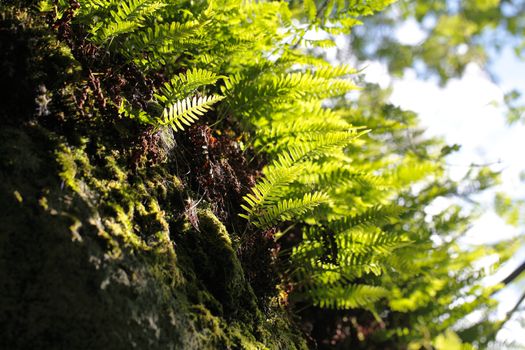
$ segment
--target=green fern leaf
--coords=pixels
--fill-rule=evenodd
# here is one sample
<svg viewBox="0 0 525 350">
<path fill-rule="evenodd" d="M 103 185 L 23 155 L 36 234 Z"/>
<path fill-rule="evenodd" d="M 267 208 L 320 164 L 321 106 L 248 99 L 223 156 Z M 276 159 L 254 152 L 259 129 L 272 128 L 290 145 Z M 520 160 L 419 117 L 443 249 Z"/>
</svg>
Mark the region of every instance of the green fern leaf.
<svg viewBox="0 0 525 350">
<path fill-rule="evenodd" d="M 332 286 L 325 286 L 309 290 L 308 294 L 313 301 L 314 305 L 326 308 L 340 309 L 365 308 L 370 308 L 374 302 L 388 295 L 388 291 L 380 287 L 361 284 L 337 284 Z"/>
<path fill-rule="evenodd" d="M 252 213 L 251 218 L 253 223 L 260 228 L 270 227 L 280 222 L 300 217 L 303 214 L 321 204 L 329 201 L 329 197 L 325 194 L 320 192 L 314 193 L 307 193 L 301 198 L 291 198 L 282 200 L 271 206 L 267 206 L 258 212 Z"/>
<path fill-rule="evenodd" d="M 211 95 L 213 96 L 189 97 L 175 102 L 165 107 L 159 122 L 160 125 L 170 125 L 175 131 L 180 130 L 184 130 L 184 125 L 189 126 L 196 121 L 209 110 L 216 103 L 222 100 L 225 97 L 217 95 Z"/>
<path fill-rule="evenodd" d="M 184 73 L 182 73 L 172 79 L 161 87 L 160 94 L 155 94 L 154 96 L 160 103 L 167 103 L 184 98 L 201 86 L 212 84 L 224 76 L 218 76 L 214 73 L 203 69 L 194 68 Z"/>
<path fill-rule="evenodd" d="M 347 216 L 341 219 L 333 221 L 328 223 L 328 227 L 333 231 L 340 232 L 351 229 L 358 226 L 369 225 L 376 225 L 384 223 L 388 223 L 391 219 L 396 217 L 402 210 L 396 206 L 386 206 L 376 205 L 359 214 L 352 216 Z"/>
</svg>

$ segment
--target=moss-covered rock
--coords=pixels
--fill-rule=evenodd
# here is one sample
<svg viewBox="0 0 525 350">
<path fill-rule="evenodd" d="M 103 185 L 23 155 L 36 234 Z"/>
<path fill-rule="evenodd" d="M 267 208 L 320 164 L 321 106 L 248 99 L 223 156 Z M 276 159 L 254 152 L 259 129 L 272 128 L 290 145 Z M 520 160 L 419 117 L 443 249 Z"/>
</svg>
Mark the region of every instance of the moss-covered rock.
<svg viewBox="0 0 525 350">
<path fill-rule="evenodd" d="M 0 5 L 1 69 L 12 89 L 0 107 L 0 348 L 11 349 L 264 349 L 284 349 L 305 348 L 304 341 L 282 309 L 276 304 L 268 304 L 263 312 L 245 275 L 229 233 L 204 202 L 188 202 L 195 194 L 181 182 L 169 159 L 146 166 L 138 166 L 130 139 L 137 135 L 134 127 L 108 119 L 107 111 L 100 110 L 89 100 L 97 97 L 87 89 L 80 109 L 77 94 L 85 73 L 66 47 L 59 43 L 38 14 L 14 5 Z"/>
</svg>

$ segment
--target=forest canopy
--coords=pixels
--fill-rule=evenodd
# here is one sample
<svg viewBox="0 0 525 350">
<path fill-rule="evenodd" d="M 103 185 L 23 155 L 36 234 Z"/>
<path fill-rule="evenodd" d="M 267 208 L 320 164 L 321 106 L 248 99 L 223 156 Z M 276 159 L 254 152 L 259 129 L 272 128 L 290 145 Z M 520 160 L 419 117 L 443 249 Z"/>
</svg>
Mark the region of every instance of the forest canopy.
<svg viewBox="0 0 525 350">
<path fill-rule="evenodd" d="M 521 242 L 515 239 L 491 244 L 466 245 L 462 240 L 477 212 L 460 205 L 498 183 L 498 173 L 487 166 L 475 166 L 459 181 L 448 177 L 446 158 L 460 147 L 426 136 L 416 114 L 389 103 L 389 91 L 363 81 L 354 61 L 382 58 L 395 76 L 419 61 L 425 68 L 422 74 L 436 74 L 442 82 L 461 74 L 468 62 L 484 60 L 490 45 L 498 46 L 499 41 L 484 43 L 486 30 L 498 27 L 511 41 L 524 35 L 519 1 L 404 2 L 394 6 L 390 0 L 351 1 L 137 0 L 8 0 L 0 5 L 0 69 L 6 78 L 0 106 L 0 204 L 0 279 L 1 343 L 8 348 L 97 348 L 280 349 L 307 348 L 332 349 L 466 349 L 499 346 L 495 341 L 499 330 L 518 308 L 502 319 L 494 318 L 495 293 L 520 276 L 523 268 L 496 285 L 484 281 L 514 255 Z M 391 29 L 408 18 L 414 18 L 428 34 L 418 47 L 397 43 Z M 334 47 L 343 35 L 354 60 L 331 62 L 325 58 L 325 48 Z M 428 214 L 437 198 L 455 198 L 454 204 Z M 523 42 L 515 51 L 522 55 Z"/>
</svg>

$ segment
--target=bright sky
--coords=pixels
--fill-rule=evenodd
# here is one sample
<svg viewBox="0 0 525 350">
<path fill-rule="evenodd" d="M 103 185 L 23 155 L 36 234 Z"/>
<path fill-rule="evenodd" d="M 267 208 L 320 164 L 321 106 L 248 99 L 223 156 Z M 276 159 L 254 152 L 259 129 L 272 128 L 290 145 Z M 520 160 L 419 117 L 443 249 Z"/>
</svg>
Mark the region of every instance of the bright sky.
<svg viewBox="0 0 525 350">
<path fill-rule="evenodd" d="M 468 170 L 468 165 L 472 163 L 482 164 L 495 163 L 495 169 L 502 169 L 502 183 L 497 189 L 511 194 L 519 198 L 525 198 L 525 186 L 519 181 L 519 173 L 525 169 L 523 153 L 525 149 L 525 125 L 516 124 L 509 127 L 506 123 L 502 106 L 504 93 L 515 88 L 525 93 L 525 62 L 518 61 L 510 50 L 505 50 L 502 55 L 496 57 L 491 69 L 499 77 L 497 85 L 477 64 L 470 64 L 461 79 L 452 79 L 444 88 L 440 88 L 434 81 L 423 81 L 418 79 L 414 71 L 408 70 L 402 80 L 392 80 L 385 66 L 377 62 L 365 62 L 367 67 L 364 72 L 368 81 L 377 83 L 383 87 L 392 85 L 393 91 L 391 102 L 403 108 L 417 112 L 429 136 L 443 136 L 449 145 L 455 143 L 462 145 L 461 151 L 449 159 L 451 177 L 458 179 Z M 491 210 L 494 190 L 479 199 L 487 210 L 473 225 L 467 236 L 467 243 L 495 242 L 500 239 L 516 236 L 524 230 L 509 226 Z M 416 24 L 409 21 L 396 33 L 404 44 L 417 44 L 423 37 Z M 515 304 L 525 285 L 520 288 L 506 290 L 499 295 L 501 305 L 499 313 L 500 317 Z M 500 335 L 500 339 L 512 339 L 525 344 L 525 331 L 515 322 L 509 322 Z M 503 278 L 525 259 L 525 249 L 522 249 L 514 260 L 510 262 L 499 275 Z M 444 200 L 437 204 L 444 207 L 449 203 Z"/>
</svg>

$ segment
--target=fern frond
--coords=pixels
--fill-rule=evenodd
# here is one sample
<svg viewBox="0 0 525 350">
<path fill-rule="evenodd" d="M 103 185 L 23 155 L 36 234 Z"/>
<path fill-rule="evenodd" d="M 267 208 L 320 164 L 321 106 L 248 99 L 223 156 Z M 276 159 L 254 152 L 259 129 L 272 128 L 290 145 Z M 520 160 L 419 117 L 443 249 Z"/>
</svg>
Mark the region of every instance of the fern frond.
<svg viewBox="0 0 525 350">
<path fill-rule="evenodd" d="M 365 308 L 370 308 L 374 302 L 388 295 L 388 291 L 382 287 L 360 284 L 337 284 L 330 286 L 325 286 L 313 288 L 308 291 L 308 295 L 312 300 L 314 305 L 325 308 L 340 309 Z"/>
<path fill-rule="evenodd" d="M 364 255 L 373 253 L 380 255 L 387 255 L 392 253 L 393 251 L 410 243 L 410 241 L 403 237 L 395 234 L 386 233 L 381 230 L 376 228 L 371 230 L 353 229 L 337 235 L 336 239 L 338 243 L 338 247 L 350 255 L 357 254 Z"/>
<path fill-rule="evenodd" d="M 212 84 L 222 77 L 218 76 L 214 73 L 203 69 L 194 68 L 184 73 L 179 74 L 163 85 L 160 89 L 160 93 L 153 96 L 161 103 L 167 103 L 184 98 L 201 86 Z"/>
<path fill-rule="evenodd" d="M 305 193 L 302 198 L 293 198 L 280 201 L 273 205 L 264 207 L 260 210 L 256 212 L 252 212 L 248 219 L 251 219 L 254 224 L 260 228 L 271 227 L 277 223 L 299 217 L 308 211 L 321 204 L 329 201 L 329 197 L 325 194 L 321 192 L 317 192 L 315 193 Z"/>
<path fill-rule="evenodd" d="M 313 21 L 316 19 L 317 15 L 317 10 L 316 5 L 314 0 L 304 0 L 303 4 L 305 13 L 306 13 L 309 20 Z"/>
<path fill-rule="evenodd" d="M 389 222 L 393 218 L 397 217 L 402 209 L 396 206 L 385 206 L 377 205 L 370 208 L 364 212 L 353 216 L 347 216 L 341 219 L 329 222 L 327 225 L 330 229 L 336 232 L 340 232 L 351 229 L 358 226 L 367 225 L 376 225 Z"/>
<path fill-rule="evenodd" d="M 308 22 L 327 31 L 341 33 L 348 32 L 353 26 L 362 23 L 355 18 L 362 16 L 367 16 L 380 11 L 396 0 L 362 1 L 352 1 L 330 0 L 324 1 L 323 5 L 318 8 L 314 0 L 304 0 L 302 8 L 302 15 Z"/>
<path fill-rule="evenodd" d="M 281 190 L 294 180 L 303 169 L 302 165 L 300 164 L 293 166 L 291 161 L 287 158 L 283 158 L 283 164 L 289 164 L 289 166 L 284 165 L 279 167 L 267 168 L 265 177 L 260 180 L 252 189 L 252 193 L 245 195 L 244 200 L 248 203 L 249 207 L 241 205 L 249 214 L 254 213 L 257 208 L 267 205 L 271 205 L 284 195 Z"/>
<path fill-rule="evenodd" d="M 298 144 L 297 146 L 291 148 L 288 152 L 294 160 L 305 160 L 314 157 L 328 154 L 332 151 L 336 150 L 340 151 L 364 134 L 368 133 L 368 130 L 351 129 L 347 131 L 343 131 L 324 133 L 306 133 L 302 135 L 306 141 Z"/>
<path fill-rule="evenodd" d="M 291 93 L 297 97 L 302 97 L 310 95 L 322 98 L 330 96 L 332 97 L 343 94 L 351 90 L 355 90 L 357 87 L 352 82 L 342 79 L 327 79 L 323 77 L 313 75 L 306 73 L 292 73 L 273 77 L 272 80 L 273 89 L 279 93 L 277 94 Z"/>
<path fill-rule="evenodd" d="M 115 6 L 115 2 L 114 1 L 102 0 L 85 0 L 84 3 L 84 9 L 88 9 L 91 11 L 103 9 L 107 9 L 108 7 Z"/>
<path fill-rule="evenodd" d="M 132 119 L 135 119 L 144 124 L 150 124 L 150 125 L 155 123 L 155 119 L 152 118 L 146 111 L 138 109 L 133 108 L 129 102 L 124 97 L 118 107 L 118 112 L 119 114 Z"/>
<path fill-rule="evenodd" d="M 139 28 L 139 23 L 132 21 L 120 21 L 116 22 L 110 23 L 105 26 L 100 28 L 100 30 L 97 30 L 97 42 L 103 42 L 108 40 L 108 39 L 116 37 L 123 34 L 130 33 Z"/>
<path fill-rule="evenodd" d="M 436 174 L 439 170 L 439 165 L 427 161 L 409 160 L 399 166 L 395 168 L 395 170 L 386 174 L 386 179 L 394 186 L 401 188 L 405 186 L 410 185 L 425 178 L 431 174 Z"/>
<path fill-rule="evenodd" d="M 127 33 L 131 33 L 138 28 L 142 27 L 146 18 L 150 16 L 156 11 L 167 5 L 160 1 L 150 0 L 125 0 L 120 2 L 119 2 L 116 9 L 110 9 L 108 18 L 106 17 L 105 23 L 100 25 L 94 26 L 91 31 L 94 36 L 94 40 L 99 43 L 102 43 L 108 40 Z M 96 6 L 99 8 L 102 6 Z"/>
<path fill-rule="evenodd" d="M 319 39 L 315 40 L 309 39 L 305 39 L 303 42 L 309 47 L 317 47 L 325 49 L 328 48 L 336 47 L 337 45 L 333 39 Z"/>
<path fill-rule="evenodd" d="M 349 166 L 341 166 L 341 162 L 336 161 L 332 162 L 327 162 L 323 164 L 315 175 L 319 177 L 316 181 L 329 188 L 340 189 L 350 186 L 357 186 L 369 188 L 384 189 L 388 187 L 388 183 L 381 177 L 373 175 L 365 171 L 360 170 L 356 170 Z"/>
<path fill-rule="evenodd" d="M 140 22 L 144 20 L 145 18 L 161 8 L 168 5 L 160 1 L 144 0 L 125 0 L 120 2 L 119 3 L 119 7 L 115 10 L 110 12 L 114 20 L 129 21 L 135 21 Z"/>
<path fill-rule="evenodd" d="M 173 45 L 185 42 L 186 44 L 193 37 L 197 38 L 200 36 L 199 29 L 206 24 L 195 20 L 181 23 L 175 21 L 167 23 L 156 23 L 137 34 L 130 42 L 128 45 L 128 50 L 148 51 L 161 50 L 166 53 L 176 51 L 174 52 L 181 51 L 185 48 L 183 45 L 178 45 L 181 47 L 175 48 Z"/>
<path fill-rule="evenodd" d="M 222 89 L 224 94 L 231 97 L 232 101 L 230 102 L 233 109 L 239 113 L 248 115 L 253 118 L 263 116 L 265 110 L 271 109 L 275 112 L 287 102 L 294 99 L 313 100 L 342 95 L 351 90 L 355 90 L 356 86 L 350 81 L 343 79 L 326 79 L 322 77 L 318 77 L 309 73 L 296 72 L 285 74 L 259 74 L 252 77 L 240 75 L 230 78 Z M 287 109 L 293 109 L 295 106 L 289 105 Z"/>
<path fill-rule="evenodd" d="M 318 77 L 321 77 L 327 79 L 336 78 L 357 73 L 357 70 L 349 65 L 343 64 L 335 66 L 328 65 L 322 66 L 314 71 L 313 74 Z"/>
<path fill-rule="evenodd" d="M 175 102 L 165 107 L 161 117 L 157 122 L 161 125 L 170 125 L 175 131 L 180 130 L 184 130 L 183 124 L 189 126 L 193 123 L 198 120 L 199 116 L 203 115 L 216 103 L 222 100 L 225 97 L 217 95 L 211 95 L 213 96 L 189 97 Z"/>
<path fill-rule="evenodd" d="M 330 231 L 326 228 L 313 226 L 305 230 L 302 243 L 293 249 L 292 259 L 303 268 L 305 275 L 314 273 L 319 283 L 332 283 L 336 277 L 352 279 L 371 273 L 379 276 L 385 270 L 392 255 L 396 250 L 406 246 L 411 243 L 407 238 L 401 235 L 388 234 L 377 228 L 358 228 L 342 232 Z M 325 280 L 327 276 L 328 272 L 329 281 Z"/>
<path fill-rule="evenodd" d="M 278 120 L 268 127 L 259 131 L 260 137 L 274 138 L 276 139 L 289 138 L 309 133 L 323 133 L 356 130 L 354 131 L 363 130 L 363 127 L 355 127 L 338 117 L 337 114 L 329 109 L 322 109 L 318 111 L 311 111 L 312 115 L 310 118 L 306 111 L 300 115 L 304 116 L 300 121 L 294 118 L 288 123 L 283 120 Z"/>
<path fill-rule="evenodd" d="M 327 251 L 325 247 L 319 245 L 314 249 L 299 253 L 294 251 L 293 261 L 295 265 L 300 266 L 293 274 L 299 280 L 310 280 L 309 285 L 324 285 L 344 281 L 354 280 L 357 278 L 362 278 L 370 275 L 379 276 L 387 270 L 388 265 L 386 259 L 376 259 L 370 255 L 361 255 L 357 254 L 341 259 L 338 257 L 339 251 L 336 252 L 337 256 L 332 255 L 334 252 Z M 305 259 L 309 256 L 309 260 Z"/>
<path fill-rule="evenodd" d="M 265 225 L 271 222 L 275 223 L 275 218 L 279 210 L 285 208 L 276 204 L 271 211 L 264 206 L 273 205 L 287 194 L 281 190 L 296 179 L 303 167 L 301 163 L 309 158 L 314 157 L 334 148 L 341 148 L 345 146 L 361 134 L 354 130 L 346 132 L 328 133 L 310 136 L 309 141 L 291 148 L 290 150 L 279 155 L 275 161 L 264 170 L 265 177 L 258 182 L 252 189 L 252 192 L 244 197 L 249 206 L 241 206 L 248 214 L 240 214 L 243 218 L 252 219 L 255 215 L 260 215 L 260 211 L 264 209 L 269 214 L 269 220 L 263 219 Z M 299 202 L 288 202 L 285 204 L 291 207 Z M 323 201 L 328 200 L 325 194 Z M 311 198 L 304 197 L 305 199 L 310 200 Z"/>
</svg>

